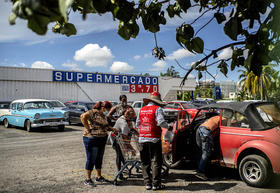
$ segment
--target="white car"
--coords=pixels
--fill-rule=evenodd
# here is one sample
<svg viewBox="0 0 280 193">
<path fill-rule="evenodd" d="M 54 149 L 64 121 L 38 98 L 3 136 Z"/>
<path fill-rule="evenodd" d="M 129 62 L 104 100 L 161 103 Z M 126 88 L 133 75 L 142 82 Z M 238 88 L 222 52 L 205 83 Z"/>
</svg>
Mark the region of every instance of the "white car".
<svg viewBox="0 0 280 193">
<path fill-rule="evenodd" d="M 10 114 L 9 106 L 11 102 L 9 101 L 0 101 L 0 117 L 7 114 Z"/>
</svg>

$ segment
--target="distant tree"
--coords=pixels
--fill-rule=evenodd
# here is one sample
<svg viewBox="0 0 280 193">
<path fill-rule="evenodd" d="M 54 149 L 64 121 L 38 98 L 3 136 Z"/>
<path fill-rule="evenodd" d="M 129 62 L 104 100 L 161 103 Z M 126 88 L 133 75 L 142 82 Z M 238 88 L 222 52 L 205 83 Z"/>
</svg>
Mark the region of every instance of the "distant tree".
<svg viewBox="0 0 280 193">
<path fill-rule="evenodd" d="M 190 101 L 192 100 L 192 91 L 181 91 L 183 92 L 179 92 L 177 95 L 177 99 L 179 100 Z"/>
<path fill-rule="evenodd" d="M 172 66 L 168 68 L 166 73 L 160 73 L 160 76 L 165 76 L 176 77 L 180 77 L 179 72 L 174 69 L 174 66 Z"/>
<path fill-rule="evenodd" d="M 160 25 L 165 25 L 167 16 L 175 21 L 177 17 L 181 17 L 182 13 L 186 13 L 187 18 L 191 9 L 198 8 L 199 16 L 190 23 L 183 23 L 176 28 L 176 40 L 179 45 L 195 54 L 201 54 L 202 58 L 193 64 L 184 77 L 182 84 L 193 70 L 197 70 L 199 80 L 202 76 L 202 71 L 208 72 L 208 67 L 216 65 L 226 77 L 229 69 L 232 70 L 246 65 L 256 76 L 260 77 L 263 67 L 271 62 L 280 63 L 280 0 L 174 0 L 140 0 L 136 1 L 128 0 L 10 0 L 13 4 L 12 11 L 9 17 L 10 24 L 15 24 L 16 18 L 26 19 L 28 27 L 36 33 L 42 35 L 47 32 L 49 23 L 56 22 L 52 29 L 54 33 L 59 33 L 69 36 L 77 33 L 75 25 L 69 22 L 69 15 L 71 11 L 79 12 L 85 20 L 88 13 L 100 15 L 107 13 L 112 14 L 112 19 L 119 22 L 117 33 L 124 39 L 137 38 L 139 31 L 139 25 L 143 25 L 144 29 L 152 33 L 155 39 L 155 46 L 153 49 L 153 55 L 159 59 L 165 59 L 165 50 L 157 45 L 156 33 L 160 32 Z M 223 27 L 224 33 L 233 41 L 214 49 L 204 48 L 204 40 L 199 37 L 199 32 L 207 26 L 214 20 Z M 218 53 L 228 48 L 232 49 L 232 54 L 230 59 L 219 59 Z M 207 22 L 198 24 L 205 15 L 209 18 Z M 88 28 L 95 28 L 99 26 L 88 26 Z"/>
</svg>

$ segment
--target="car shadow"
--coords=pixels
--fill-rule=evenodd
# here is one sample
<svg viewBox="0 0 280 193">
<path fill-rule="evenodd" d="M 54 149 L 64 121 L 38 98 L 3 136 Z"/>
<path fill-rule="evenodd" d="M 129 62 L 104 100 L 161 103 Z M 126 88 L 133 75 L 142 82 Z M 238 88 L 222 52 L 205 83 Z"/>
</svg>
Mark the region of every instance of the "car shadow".
<svg viewBox="0 0 280 193">
<path fill-rule="evenodd" d="M 57 128 L 59 127 L 43 127 L 33 128 L 31 132 L 32 133 L 55 133 L 60 132 L 60 133 L 64 132 L 68 132 L 81 131 L 81 129 L 76 129 L 70 126 L 66 126 L 64 130 L 65 131 L 61 131 Z M 27 132 L 25 128 L 19 127 L 14 127 L 15 129 L 24 130 Z"/>
</svg>

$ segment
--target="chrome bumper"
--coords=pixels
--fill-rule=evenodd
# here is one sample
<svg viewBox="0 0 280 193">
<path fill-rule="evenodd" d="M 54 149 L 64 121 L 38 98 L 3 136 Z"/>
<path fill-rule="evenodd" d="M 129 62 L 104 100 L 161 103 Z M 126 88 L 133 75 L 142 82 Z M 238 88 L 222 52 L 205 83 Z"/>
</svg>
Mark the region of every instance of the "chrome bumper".
<svg viewBox="0 0 280 193">
<path fill-rule="evenodd" d="M 69 122 L 65 121 L 61 121 L 57 122 L 50 122 L 36 123 L 32 123 L 31 126 L 33 128 L 39 127 L 50 126 L 50 127 L 55 126 L 53 127 L 63 125 L 69 125 Z"/>
</svg>

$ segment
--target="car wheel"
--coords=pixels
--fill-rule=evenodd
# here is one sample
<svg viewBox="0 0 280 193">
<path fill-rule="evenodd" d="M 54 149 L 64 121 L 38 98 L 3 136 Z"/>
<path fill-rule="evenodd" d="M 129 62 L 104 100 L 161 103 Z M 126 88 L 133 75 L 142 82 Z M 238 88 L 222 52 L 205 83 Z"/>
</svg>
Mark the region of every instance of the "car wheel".
<svg viewBox="0 0 280 193">
<path fill-rule="evenodd" d="M 26 120 L 25 123 L 25 127 L 28 132 L 31 132 L 32 130 L 31 124 L 30 120 Z"/>
<path fill-rule="evenodd" d="M 271 169 L 269 162 L 263 157 L 258 155 L 249 155 L 245 157 L 244 157 L 240 163 L 239 168 L 239 173 L 242 180 L 249 185 L 255 187 L 262 187 L 266 185 L 269 181 L 271 177 L 272 172 Z"/>
<path fill-rule="evenodd" d="M 8 119 L 4 119 L 3 121 L 5 129 L 6 128 L 10 128 L 10 123 L 9 125 Z"/>
<path fill-rule="evenodd" d="M 65 129 L 65 125 L 59 125 L 58 128 L 59 131 L 64 131 Z"/>
<path fill-rule="evenodd" d="M 170 152 L 166 154 L 163 154 L 163 161 L 164 165 L 168 166 L 167 167 L 172 169 L 178 167 L 182 162 L 182 160 L 178 160 L 177 162 L 173 163 L 174 161 L 173 162 L 173 157 L 172 152 Z"/>
</svg>

